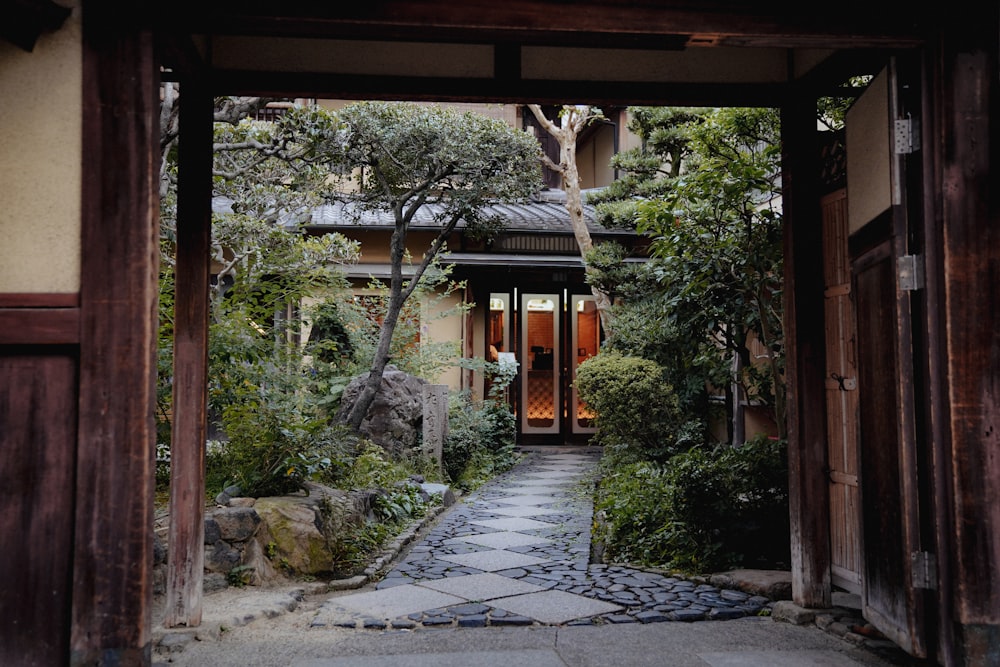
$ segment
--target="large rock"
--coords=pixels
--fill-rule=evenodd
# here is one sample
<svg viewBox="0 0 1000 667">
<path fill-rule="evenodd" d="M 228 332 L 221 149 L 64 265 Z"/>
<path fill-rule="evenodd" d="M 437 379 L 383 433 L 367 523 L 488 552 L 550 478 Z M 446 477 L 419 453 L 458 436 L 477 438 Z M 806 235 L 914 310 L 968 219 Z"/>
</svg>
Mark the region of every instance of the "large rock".
<svg viewBox="0 0 1000 667">
<path fill-rule="evenodd" d="M 417 447 L 421 440 L 423 416 L 423 386 L 428 385 L 427 381 L 399 370 L 395 366 L 387 365 L 383 373 L 381 387 L 359 430 L 371 440 L 393 454 L 399 454 L 404 451 Z M 367 373 L 354 378 L 343 393 L 338 419 L 343 420 L 354 405 L 368 378 Z"/>
<path fill-rule="evenodd" d="M 336 560 L 342 550 L 338 546 L 348 529 L 364 521 L 366 510 L 350 495 L 342 491 L 308 483 L 309 495 L 258 498 L 254 508 L 262 520 L 269 536 L 265 549 L 272 562 L 293 573 L 314 575 L 340 572 L 341 564 Z"/>
</svg>

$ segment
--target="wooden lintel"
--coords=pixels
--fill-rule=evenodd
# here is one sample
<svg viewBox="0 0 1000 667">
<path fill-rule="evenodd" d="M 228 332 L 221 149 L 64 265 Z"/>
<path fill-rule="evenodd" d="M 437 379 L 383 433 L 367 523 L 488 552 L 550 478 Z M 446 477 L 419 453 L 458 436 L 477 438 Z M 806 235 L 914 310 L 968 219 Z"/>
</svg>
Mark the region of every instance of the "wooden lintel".
<svg viewBox="0 0 1000 667">
<path fill-rule="evenodd" d="M 0 308 L 0 345 L 57 345 L 78 343 L 80 338 L 80 310 L 76 308 L 14 308 L 6 309 Z"/>
</svg>

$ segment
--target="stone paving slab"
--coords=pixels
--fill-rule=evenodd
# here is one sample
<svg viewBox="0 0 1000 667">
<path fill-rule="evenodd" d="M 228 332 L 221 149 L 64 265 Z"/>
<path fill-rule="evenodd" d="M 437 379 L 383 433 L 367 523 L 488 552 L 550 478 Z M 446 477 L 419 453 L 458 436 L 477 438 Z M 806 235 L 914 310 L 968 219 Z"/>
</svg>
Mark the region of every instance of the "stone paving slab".
<svg viewBox="0 0 1000 667">
<path fill-rule="evenodd" d="M 575 620 L 623 610 L 621 606 L 560 591 L 545 591 L 503 598 L 489 602 L 491 606 L 498 607 L 505 610 L 536 619 L 542 623 L 553 624 L 561 624 Z"/>
<path fill-rule="evenodd" d="M 497 503 L 506 505 L 527 506 L 550 505 L 558 499 L 554 496 L 534 495 L 517 495 L 519 496 L 501 497 L 496 498 Z M 481 525 L 486 525 L 479 521 L 473 523 Z"/>
<path fill-rule="evenodd" d="M 551 539 L 539 536 L 534 536 L 512 531 L 499 532 L 453 538 L 445 543 L 466 542 L 495 549 L 506 549 L 512 547 L 525 546 L 538 544 L 551 543 Z"/>
<path fill-rule="evenodd" d="M 513 517 L 536 517 L 558 515 L 562 514 L 562 511 L 558 509 L 546 508 L 528 505 L 530 506 L 520 506 L 498 507 L 490 510 L 491 514 Z"/>
<path fill-rule="evenodd" d="M 539 529 L 553 528 L 552 522 L 540 521 L 522 517 L 508 517 L 510 518 L 496 519 L 474 520 L 472 524 L 482 526 L 496 530 L 511 531 L 540 530 Z"/>
<path fill-rule="evenodd" d="M 456 563 L 487 572 L 509 569 L 544 563 L 547 559 L 521 554 L 507 550 L 494 549 L 488 551 L 440 556 L 441 559 Z"/>
<path fill-rule="evenodd" d="M 516 496 L 521 495 L 543 495 L 552 496 L 557 495 L 561 497 L 566 491 L 565 487 L 555 486 L 517 486 L 504 490 L 504 493 Z"/>
<path fill-rule="evenodd" d="M 567 485 L 575 483 L 575 480 L 569 479 L 536 479 L 525 477 L 525 478 L 517 480 L 517 484 L 521 487 L 542 486 L 554 486 L 563 487 Z"/>
<path fill-rule="evenodd" d="M 430 608 L 444 607 L 465 602 L 465 599 L 443 593 L 422 586 L 408 585 L 385 589 L 359 593 L 331 599 L 323 608 L 342 609 L 381 618 L 394 618 Z"/>
<path fill-rule="evenodd" d="M 434 580 L 422 582 L 419 585 L 462 598 L 466 600 L 487 600 L 544 591 L 544 587 L 492 573 L 482 574 Z"/>
</svg>

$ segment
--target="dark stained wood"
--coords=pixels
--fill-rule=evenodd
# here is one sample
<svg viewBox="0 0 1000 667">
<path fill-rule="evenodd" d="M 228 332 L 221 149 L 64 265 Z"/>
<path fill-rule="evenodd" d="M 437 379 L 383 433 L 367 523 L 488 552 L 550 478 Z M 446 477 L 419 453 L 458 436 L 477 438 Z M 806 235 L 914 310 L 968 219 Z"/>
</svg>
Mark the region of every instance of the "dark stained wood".
<svg viewBox="0 0 1000 667">
<path fill-rule="evenodd" d="M 861 495 L 864 533 L 863 537 L 864 583 L 863 600 L 866 616 L 895 641 L 909 648 L 914 639 L 908 636 L 910 607 L 908 598 L 910 541 L 905 532 L 905 507 L 902 490 L 903 458 L 899 424 L 902 401 L 898 393 L 899 361 L 897 357 L 899 338 L 896 328 L 895 264 L 891 237 L 856 260 L 853 269 L 857 321 L 860 410 Z"/>
<path fill-rule="evenodd" d="M 572 3 L 532 0 L 446 2 L 442 0 L 390 0 L 374 3 L 343 4 L 287 2 L 274 6 L 228 0 L 186 12 L 176 7 L 160 19 L 168 24 L 181 20 L 201 31 L 215 31 L 226 34 L 260 33 L 307 36 L 335 36 L 362 39 L 385 38 L 418 41 L 475 41 L 614 46 L 618 47 L 673 48 L 689 43 L 764 46 L 780 44 L 807 43 L 820 48 L 850 45 L 859 48 L 870 46 L 904 47 L 918 44 L 922 38 L 916 27 L 920 8 L 895 1 L 897 11 L 883 3 L 879 12 L 864 11 L 863 7 L 805 5 L 798 3 L 751 3 L 720 0 L 700 2 L 594 1 Z M 663 36 L 680 36 L 684 40 L 665 40 Z"/>
<path fill-rule="evenodd" d="M 83 140 L 80 394 L 73 562 L 70 665 L 146 665 L 151 660 L 152 544 L 155 427 L 154 423 L 158 292 L 158 79 L 151 35 L 131 27 L 119 3 L 88 3 L 83 15 Z"/>
<path fill-rule="evenodd" d="M 424 101 L 481 101 L 495 103 L 535 103 L 561 105 L 567 99 L 600 106 L 616 106 L 624 103 L 638 105 L 732 106 L 780 106 L 787 96 L 787 86 L 783 84 L 739 83 L 692 83 L 662 82 L 632 83 L 604 81 L 515 80 L 500 72 L 501 78 L 408 77 L 334 74 L 310 72 L 268 72 L 217 69 L 212 71 L 212 90 L 231 95 L 271 96 L 277 94 L 308 98 L 372 100 L 378 99 Z"/>
<path fill-rule="evenodd" d="M 817 157 L 813 100 L 807 97 L 782 109 L 784 231 L 786 376 L 788 380 L 787 417 L 793 600 L 801 606 L 822 608 L 830 606 L 832 597 L 831 582 L 828 477 L 825 396 L 825 350 L 822 228 L 818 194 L 819 167 Z"/>
<path fill-rule="evenodd" d="M 73 547 L 74 471 L 73 449 L 76 439 L 77 416 L 76 407 L 77 361 L 74 348 L 15 346 L 0 346 L 0 508 L 0 542 L 5 546 L 0 576 L 0 665 L 64 665 L 68 660 L 70 631 L 66 613 L 70 604 Z"/>
<path fill-rule="evenodd" d="M 79 294 L 75 292 L 69 293 L 9 293 L 0 293 L 0 308 L 74 308 L 79 306 Z"/>
<path fill-rule="evenodd" d="M 994 2 L 977 9 L 976 29 L 949 32 L 937 52 L 941 62 L 936 113 L 942 118 L 938 131 L 942 149 L 937 153 L 942 244 L 935 258 L 941 265 L 945 358 L 949 410 L 945 427 L 952 469 L 954 530 L 953 597 L 955 626 L 964 646 L 963 664 L 990 664 L 1000 656 L 1000 520 L 1000 344 L 1000 174 L 1000 125 L 1000 93 L 998 89 L 995 28 L 998 10 Z"/>
<path fill-rule="evenodd" d="M 0 345 L 9 344 L 74 344 L 79 342 L 80 310 L 75 308 L 0 308 Z"/>
<path fill-rule="evenodd" d="M 211 219 L 211 180 L 212 152 L 206 149 L 212 142 L 213 99 L 195 78 L 181 82 L 177 241 L 175 287 L 173 410 L 171 457 L 169 549 L 167 578 L 165 627 L 196 626 L 201 624 L 204 565 L 205 448 L 207 412 L 207 369 Z"/>
</svg>

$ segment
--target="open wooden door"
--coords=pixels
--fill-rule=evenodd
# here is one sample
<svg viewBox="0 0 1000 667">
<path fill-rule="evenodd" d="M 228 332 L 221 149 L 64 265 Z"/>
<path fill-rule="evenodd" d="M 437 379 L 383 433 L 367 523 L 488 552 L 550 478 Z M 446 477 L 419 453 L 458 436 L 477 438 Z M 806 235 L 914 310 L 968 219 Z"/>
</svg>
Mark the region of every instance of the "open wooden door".
<svg viewBox="0 0 1000 667">
<path fill-rule="evenodd" d="M 859 420 L 859 471 L 862 524 L 862 600 L 864 617 L 914 657 L 927 657 L 928 648 L 925 627 L 925 589 L 933 585 L 933 556 L 922 549 L 921 534 L 919 437 L 915 412 L 915 384 L 911 306 L 915 286 L 912 273 L 905 270 L 912 260 L 913 236 L 907 232 L 913 215 L 905 199 L 904 150 L 892 127 L 902 115 L 896 91 L 901 87 L 891 67 L 873 82 L 848 116 L 848 194 L 877 195 L 862 184 L 852 191 L 852 159 L 851 122 L 869 125 L 870 131 L 853 134 L 880 145 L 864 156 L 861 177 L 868 183 L 883 178 L 886 184 L 886 206 L 870 206 L 867 211 L 882 213 L 851 220 L 852 282 L 856 312 Z M 850 213 L 866 209 L 851 202 Z"/>
<path fill-rule="evenodd" d="M 858 405 L 855 318 L 851 290 L 851 269 L 848 249 L 847 190 L 842 188 L 824 197 L 821 203 L 824 239 L 824 294 L 826 337 L 826 396 L 830 510 L 831 583 L 852 593 L 861 593 L 860 515 L 858 464 Z"/>
</svg>

